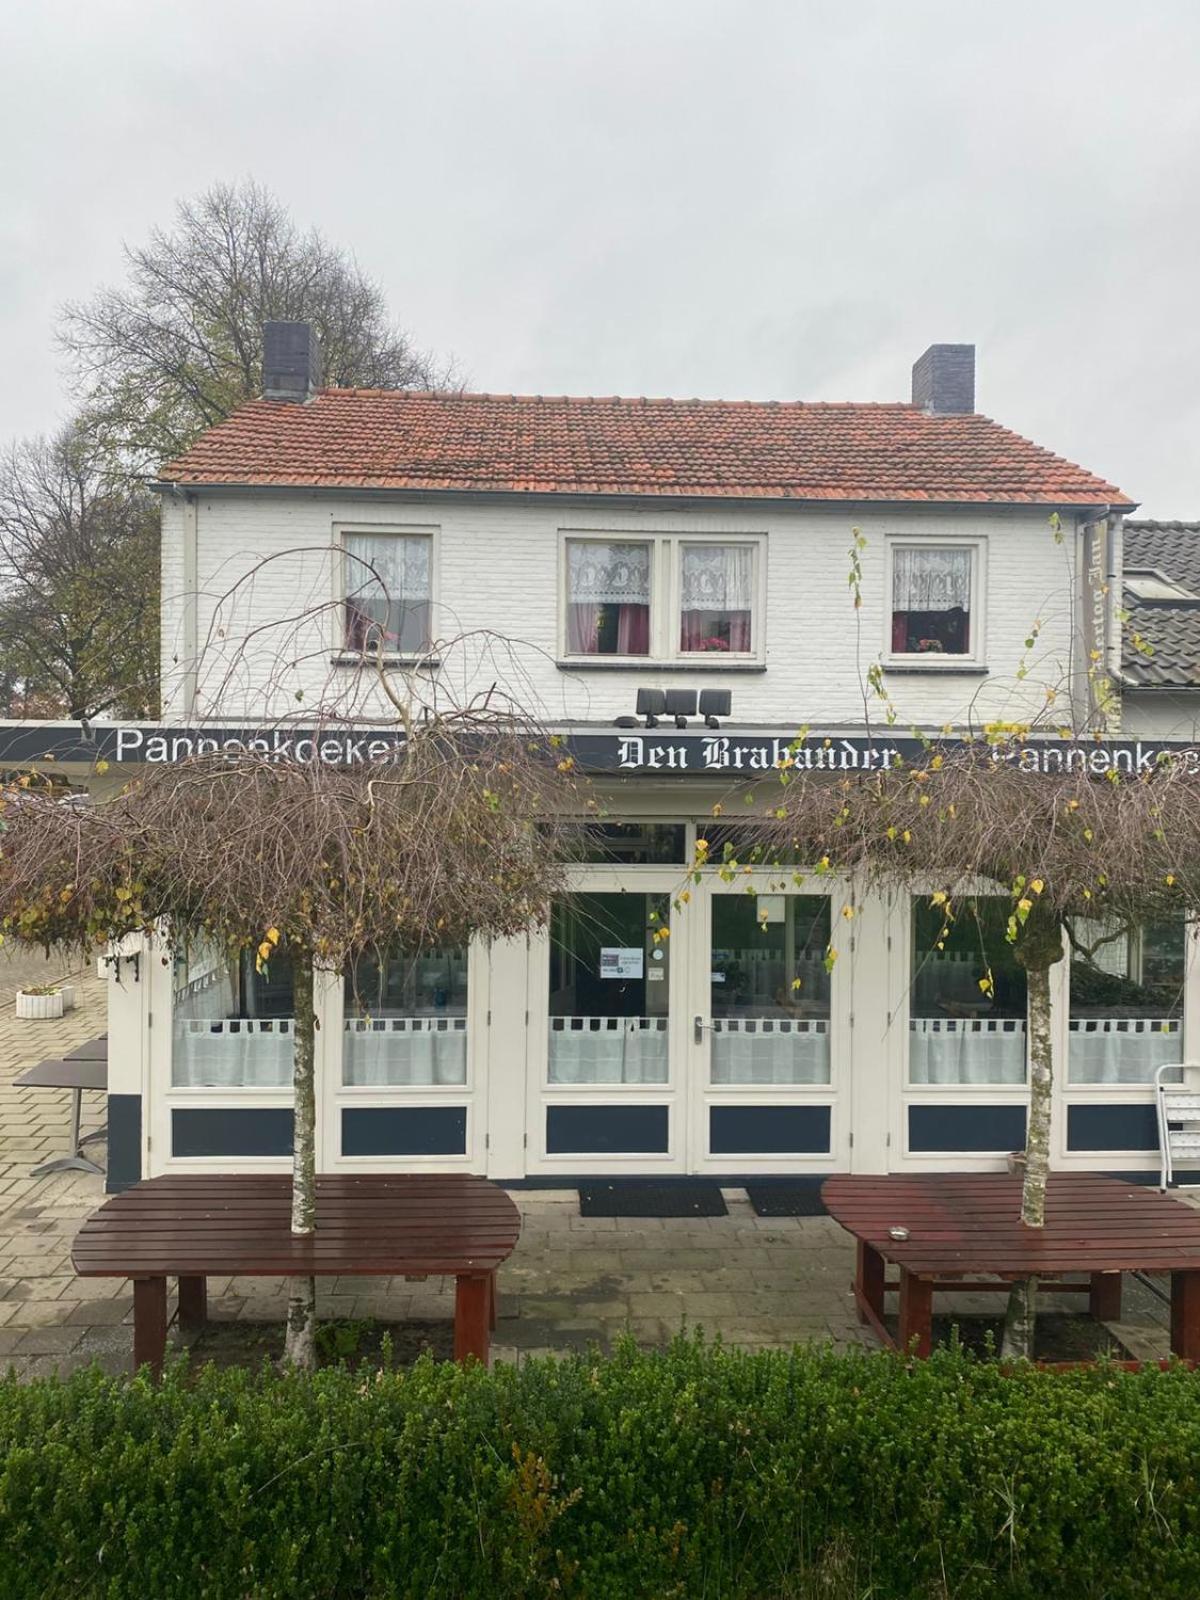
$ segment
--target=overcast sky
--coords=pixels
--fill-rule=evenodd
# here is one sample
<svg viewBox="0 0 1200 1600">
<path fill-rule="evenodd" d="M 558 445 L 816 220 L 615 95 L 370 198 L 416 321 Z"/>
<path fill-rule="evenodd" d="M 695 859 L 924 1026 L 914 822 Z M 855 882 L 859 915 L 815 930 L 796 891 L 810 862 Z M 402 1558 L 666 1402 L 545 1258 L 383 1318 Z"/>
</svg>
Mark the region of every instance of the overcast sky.
<svg viewBox="0 0 1200 1600">
<path fill-rule="evenodd" d="M 0 437 L 52 428 L 71 402 L 52 337 L 57 306 L 122 275 L 121 245 L 170 220 L 173 202 L 218 180 L 252 176 L 359 258 L 419 343 L 457 359 L 470 387 L 498 391 L 807 399 L 907 399 L 911 362 L 932 341 L 978 344 L 978 409 L 1117 482 L 1151 515 L 1200 518 L 1200 11 L 1195 0 L 1008 0 L 1004 5 L 943 0 L 605 0 L 40 0 L 7 7 L 0 71 Z"/>
</svg>

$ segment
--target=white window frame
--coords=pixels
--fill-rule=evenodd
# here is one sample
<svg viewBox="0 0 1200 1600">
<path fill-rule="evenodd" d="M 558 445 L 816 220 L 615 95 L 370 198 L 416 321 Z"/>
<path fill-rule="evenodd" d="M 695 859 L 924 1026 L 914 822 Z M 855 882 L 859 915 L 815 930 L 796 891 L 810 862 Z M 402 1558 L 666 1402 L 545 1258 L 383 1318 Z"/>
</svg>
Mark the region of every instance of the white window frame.
<svg viewBox="0 0 1200 1600">
<path fill-rule="evenodd" d="M 766 659 L 766 610 L 767 538 L 766 532 L 660 531 L 565 527 L 559 529 L 557 642 L 559 659 L 577 669 L 673 665 L 702 666 L 716 673 L 726 666 L 760 666 Z M 651 572 L 649 649 L 646 655 L 584 654 L 568 651 L 569 568 L 567 547 L 572 541 L 606 544 L 645 544 L 651 546 Z M 748 652 L 688 652 L 680 649 L 682 546 L 703 544 L 749 546 L 753 552 L 753 593 L 751 631 L 753 649 Z"/>
<path fill-rule="evenodd" d="M 950 673 L 984 667 L 986 663 L 987 573 L 987 540 L 984 536 L 904 535 L 887 535 L 885 587 L 883 658 L 886 666 Z M 962 654 L 946 654 L 893 651 L 892 634 L 894 614 L 894 553 L 899 548 L 968 549 L 971 553 L 971 565 L 970 650 Z"/>
<path fill-rule="evenodd" d="M 331 649 L 335 660 L 345 664 L 375 663 L 381 659 L 384 664 L 408 664 L 425 662 L 435 655 L 436 621 L 438 612 L 440 556 L 440 527 L 429 524 L 374 523 L 357 521 L 334 524 L 333 538 L 337 553 L 333 576 L 333 591 L 335 627 Z M 346 641 L 347 557 L 346 538 L 355 535 L 371 537 L 424 538 L 430 540 L 430 580 L 429 609 L 431 637 L 425 650 L 415 653 L 390 652 L 378 657 L 349 646 Z"/>
</svg>

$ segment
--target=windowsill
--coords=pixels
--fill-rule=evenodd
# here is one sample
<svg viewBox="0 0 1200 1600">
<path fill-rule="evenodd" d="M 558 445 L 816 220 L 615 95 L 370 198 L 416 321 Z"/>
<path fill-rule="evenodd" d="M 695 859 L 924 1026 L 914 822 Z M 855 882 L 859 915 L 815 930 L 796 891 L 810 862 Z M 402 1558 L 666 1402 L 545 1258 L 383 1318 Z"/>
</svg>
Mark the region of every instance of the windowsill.
<svg viewBox="0 0 1200 1600">
<path fill-rule="evenodd" d="M 914 657 L 888 659 L 883 662 L 884 673 L 898 675 L 955 675 L 986 676 L 990 672 L 986 665 L 968 659 L 952 658 L 931 659 Z"/>
<path fill-rule="evenodd" d="M 693 658 L 670 660 L 649 657 L 631 658 L 605 658 L 601 656 L 557 659 L 557 669 L 564 672 L 700 672 L 710 674 L 720 671 L 747 674 L 766 673 L 766 663 L 751 660 L 722 658 L 716 651 L 703 660 Z"/>
<path fill-rule="evenodd" d="M 440 666 L 440 657 L 429 655 L 393 655 L 375 656 L 353 651 L 340 651 L 331 655 L 330 664 L 337 667 L 371 668 L 382 667 L 386 669 L 426 668 L 434 669 Z"/>
</svg>

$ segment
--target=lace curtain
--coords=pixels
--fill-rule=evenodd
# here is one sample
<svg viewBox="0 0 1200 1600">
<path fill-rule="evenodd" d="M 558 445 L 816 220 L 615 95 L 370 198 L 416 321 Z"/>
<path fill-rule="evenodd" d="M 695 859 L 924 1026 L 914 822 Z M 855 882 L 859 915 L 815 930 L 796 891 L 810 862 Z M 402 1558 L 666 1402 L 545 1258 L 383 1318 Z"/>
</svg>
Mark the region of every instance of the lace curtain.
<svg viewBox="0 0 1200 1600">
<path fill-rule="evenodd" d="M 431 539 L 427 536 L 405 536 L 385 534 L 350 534 L 345 537 L 345 567 L 347 646 L 357 649 L 382 646 L 386 650 L 418 651 L 428 643 L 431 582 Z"/>
<path fill-rule="evenodd" d="M 568 545 L 569 600 L 575 604 L 604 605 L 650 605 L 650 546 L 642 543 L 602 543 L 591 541 L 570 541 Z"/>
<path fill-rule="evenodd" d="M 898 612 L 926 613 L 956 609 L 970 611 L 972 550 L 961 547 L 922 547 L 896 546 L 893 550 L 893 609 Z"/>
<path fill-rule="evenodd" d="M 753 550 L 749 545 L 683 545 L 681 565 L 681 607 L 682 611 L 750 612 L 753 602 Z"/>
</svg>

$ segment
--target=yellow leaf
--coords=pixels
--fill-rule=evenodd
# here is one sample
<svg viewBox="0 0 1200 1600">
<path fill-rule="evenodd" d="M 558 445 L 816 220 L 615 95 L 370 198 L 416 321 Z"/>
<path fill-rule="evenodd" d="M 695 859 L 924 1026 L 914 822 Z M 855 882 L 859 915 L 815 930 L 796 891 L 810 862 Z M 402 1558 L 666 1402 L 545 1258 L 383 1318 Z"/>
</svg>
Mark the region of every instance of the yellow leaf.
<svg viewBox="0 0 1200 1600">
<path fill-rule="evenodd" d="M 791 983 L 791 988 L 794 993 L 803 987 L 803 980 L 799 977 L 794 977 Z"/>
<path fill-rule="evenodd" d="M 264 940 L 258 947 L 257 955 L 263 962 L 268 961 L 273 952 L 273 948 L 271 944 Z"/>
<path fill-rule="evenodd" d="M 1031 881 L 1030 887 L 1035 894 L 1039 895 L 1044 891 L 1044 879 L 1036 878 Z"/>
<path fill-rule="evenodd" d="M 95 764 L 95 771 L 102 775 L 108 771 L 110 765 L 108 761 L 102 759 Z"/>
<path fill-rule="evenodd" d="M 279 931 L 275 926 L 267 930 L 266 939 L 273 945 L 277 945 L 281 937 Z"/>
</svg>

